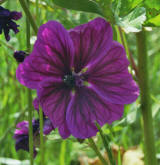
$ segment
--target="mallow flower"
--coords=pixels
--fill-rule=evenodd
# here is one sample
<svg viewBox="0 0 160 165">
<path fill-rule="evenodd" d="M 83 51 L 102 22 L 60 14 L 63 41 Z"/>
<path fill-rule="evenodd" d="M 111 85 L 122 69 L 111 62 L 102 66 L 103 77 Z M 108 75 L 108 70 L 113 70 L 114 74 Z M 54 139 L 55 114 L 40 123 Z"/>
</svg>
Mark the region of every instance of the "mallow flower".
<svg viewBox="0 0 160 165">
<path fill-rule="evenodd" d="M 18 27 L 20 26 L 18 25 L 14 22 L 14 20 L 18 20 L 22 17 L 22 13 L 20 12 L 12 11 L 8 11 L 10 10 L 3 8 L 1 5 L 0 8 L 0 33 L 1 35 L 3 31 L 5 36 L 5 37 L 8 42 L 10 39 L 9 33 L 10 29 L 14 31 L 15 34 L 19 32 Z"/>
<path fill-rule="evenodd" d="M 19 64 L 16 75 L 20 83 L 29 88 L 37 90 L 38 99 L 45 115 L 49 117 L 54 127 L 58 129 L 62 138 L 66 138 L 72 135 L 77 138 L 82 139 L 88 138 L 95 135 L 98 131 L 95 125 L 95 120 L 101 127 L 106 123 L 110 124 L 114 121 L 119 119 L 122 117 L 125 104 L 129 104 L 135 101 L 139 94 L 139 89 L 128 70 L 129 61 L 127 59 L 124 47 L 120 44 L 112 39 L 112 29 L 110 23 L 105 21 L 103 18 L 97 18 L 87 23 L 79 26 L 78 26 L 68 31 L 59 23 L 56 21 L 49 21 L 41 26 L 39 29 L 37 38 L 32 53 L 27 57 L 25 59 L 23 63 Z"/>
<path fill-rule="evenodd" d="M 16 129 L 13 137 L 16 141 L 15 147 L 16 151 L 20 150 L 21 149 L 29 152 L 29 125 L 28 121 L 23 121 L 19 123 L 18 123 L 16 127 L 18 128 Z M 33 131 L 34 145 L 34 158 L 37 154 L 36 147 L 36 143 L 39 143 L 40 130 L 39 119 L 33 119 L 32 122 Z M 43 130 L 43 134 L 47 135 L 54 129 L 53 125 L 52 125 L 50 120 L 44 116 L 43 120 L 44 120 Z"/>
</svg>

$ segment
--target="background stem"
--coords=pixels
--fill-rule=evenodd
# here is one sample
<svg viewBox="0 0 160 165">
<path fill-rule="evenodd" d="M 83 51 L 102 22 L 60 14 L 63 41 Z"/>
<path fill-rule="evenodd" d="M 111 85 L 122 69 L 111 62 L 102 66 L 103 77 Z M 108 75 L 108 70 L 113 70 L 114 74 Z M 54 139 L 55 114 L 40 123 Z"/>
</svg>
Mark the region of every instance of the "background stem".
<svg viewBox="0 0 160 165">
<path fill-rule="evenodd" d="M 28 18 L 28 20 L 30 23 L 35 33 L 37 34 L 38 30 L 38 28 L 31 14 L 25 1 L 23 0 L 19 0 L 20 3 L 25 13 Z"/>
<path fill-rule="evenodd" d="M 60 157 L 60 165 L 65 165 L 65 161 L 66 147 L 66 140 L 63 140 L 61 144 Z"/>
<path fill-rule="evenodd" d="M 32 94 L 30 89 L 26 89 L 28 90 L 28 113 L 29 129 L 29 145 L 30 161 L 30 165 L 33 165 L 34 163 L 33 158 L 34 160 L 33 156 L 34 158 L 33 153 L 34 155 L 33 139 L 33 135 L 32 120 L 33 116 L 32 111 L 33 107 L 32 109 Z M 30 52 L 30 24 L 28 19 L 26 16 L 26 38 L 27 52 Z M 29 0 L 25 0 L 27 1 L 28 9 L 29 7 Z"/>
<path fill-rule="evenodd" d="M 142 30 L 142 31 L 136 34 L 137 43 L 138 53 L 138 78 L 140 90 L 141 98 L 141 108 L 143 117 L 144 133 L 144 141 L 145 153 L 145 157 L 146 165 L 157 165 L 156 154 L 155 149 L 154 136 L 153 123 L 151 107 L 150 101 L 149 88 L 148 69 L 148 60 L 146 42 L 146 35 L 144 30 Z"/>
<path fill-rule="evenodd" d="M 88 138 L 88 139 L 90 146 L 94 151 L 99 158 L 101 162 L 105 165 L 108 165 L 107 161 L 106 161 L 98 149 L 93 139 L 92 138 Z"/>
<path fill-rule="evenodd" d="M 104 135 L 102 130 L 99 124 L 96 122 L 95 124 L 97 128 L 98 129 L 103 143 L 107 154 L 111 165 L 115 165 L 115 162 L 112 154 L 112 150 L 109 144 L 109 142 L 107 138 L 108 137 Z"/>
<path fill-rule="evenodd" d="M 45 154 L 44 149 L 44 144 L 43 131 L 43 112 L 41 107 L 40 106 L 39 111 L 40 125 L 40 147 L 41 161 L 41 165 L 45 165 L 44 156 L 44 152 Z"/>
<path fill-rule="evenodd" d="M 33 157 L 34 150 L 33 143 L 33 134 L 32 119 L 32 115 L 33 117 L 32 112 L 32 94 L 30 89 L 26 89 L 28 90 L 28 106 L 29 104 L 28 109 L 28 114 L 29 128 L 29 146 L 30 160 L 30 165 L 33 165 L 34 163 L 33 161 L 34 157 L 33 159 L 34 155 Z"/>
<path fill-rule="evenodd" d="M 39 0 L 36 0 L 36 20 L 38 26 L 39 24 Z"/>
<path fill-rule="evenodd" d="M 121 45 L 122 43 L 125 48 L 126 52 L 126 53 L 129 59 L 131 66 L 131 67 L 135 72 L 136 78 L 138 75 L 138 69 L 133 58 L 130 50 L 128 46 L 127 40 L 126 39 L 125 34 L 119 26 L 117 29 L 117 34 L 118 32 L 120 37 L 121 43 Z"/>
</svg>

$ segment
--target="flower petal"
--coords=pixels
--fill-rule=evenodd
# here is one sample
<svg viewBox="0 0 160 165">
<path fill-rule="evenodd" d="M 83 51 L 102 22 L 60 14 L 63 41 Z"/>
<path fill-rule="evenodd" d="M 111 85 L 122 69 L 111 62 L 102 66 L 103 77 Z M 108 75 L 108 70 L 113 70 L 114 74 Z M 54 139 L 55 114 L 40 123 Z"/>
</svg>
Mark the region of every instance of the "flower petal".
<svg viewBox="0 0 160 165">
<path fill-rule="evenodd" d="M 98 123 L 102 126 L 106 123 L 107 123 L 111 124 L 112 122 L 121 118 L 123 113 L 123 105 L 119 105 L 110 103 L 108 103 L 101 98 L 98 94 L 94 92 L 91 88 L 87 87 L 83 87 L 76 90 L 75 95 L 72 95 L 71 101 L 69 105 L 68 106 L 66 117 L 68 127 L 72 135 L 78 138 L 84 139 L 93 136 L 95 136 L 98 130 L 97 129 L 94 122 L 96 121 Z"/>
<path fill-rule="evenodd" d="M 51 119 L 45 118 L 44 119 L 43 132 L 46 136 L 47 135 L 53 130 L 54 130 L 54 128 L 50 120 Z"/>
<path fill-rule="evenodd" d="M 23 121 L 19 123 L 16 125 L 16 128 L 19 128 L 15 130 L 14 135 L 14 137 L 15 139 L 21 135 L 28 135 L 28 129 L 29 125 L 28 121 Z"/>
<path fill-rule="evenodd" d="M 60 125 L 58 129 L 59 131 L 59 133 L 63 139 L 64 139 L 68 138 L 71 134 L 68 128 L 66 121 L 64 121 L 63 124 Z"/>
<path fill-rule="evenodd" d="M 57 83 L 53 81 L 50 79 L 46 79 L 40 84 L 40 88 L 38 90 L 38 98 L 41 106 L 45 115 L 50 119 L 52 123 L 55 128 L 58 127 L 60 133 L 63 138 L 65 138 L 69 136 L 70 134 L 65 123 L 66 121 L 66 111 L 70 98 L 70 89 L 65 87 L 63 83 Z"/>
<path fill-rule="evenodd" d="M 35 98 L 32 103 L 34 107 L 34 109 L 38 111 L 39 113 L 39 102 L 38 98 Z"/>
<path fill-rule="evenodd" d="M 92 63 L 99 58 L 103 57 L 104 53 L 105 55 L 107 51 L 110 47 L 112 42 L 112 29 L 110 24 L 103 19 L 101 18 L 97 18 L 88 23 L 74 28 L 69 31 L 71 37 L 74 43 L 75 49 L 74 67 L 76 73 L 80 72 L 83 68 L 88 66 Z"/>
<path fill-rule="evenodd" d="M 74 52 L 73 43 L 68 33 L 61 24 L 55 21 L 49 21 L 49 22 L 41 26 L 38 32 L 38 35 L 37 40 L 34 46 L 33 52 L 26 58 L 22 64 L 20 64 L 17 70 L 17 78 L 20 82 L 22 84 L 30 88 L 37 89 L 39 82 L 46 78 L 51 77 L 55 77 L 62 78 L 65 74 L 69 74 L 68 73 L 73 64 L 72 64 Z"/>
<path fill-rule="evenodd" d="M 17 151 L 21 149 L 27 151 L 29 151 L 29 139 L 28 135 L 26 136 L 20 136 L 16 138 L 15 137 L 16 141 L 15 147 L 16 151 Z"/>
<path fill-rule="evenodd" d="M 116 42 L 113 42 L 111 49 L 108 52 L 104 58 L 103 58 L 96 63 L 95 62 L 94 67 L 90 67 L 85 74 L 85 75 L 88 80 L 88 82 L 92 84 L 91 86 L 97 91 L 97 93 L 103 97 L 108 101 L 112 103 L 119 104 L 127 104 L 131 103 L 136 100 L 139 94 L 139 90 L 137 85 L 128 71 L 128 67 L 129 63 L 128 59 L 126 58 L 126 54 L 124 49 L 123 46 Z"/>
<path fill-rule="evenodd" d="M 19 122 L 16 126 L 16 127 L 21 129 L 26 128 L 28 129 L 29 124 L 28 121 L 21 121 L 23 122 Z"/>
<path fill-rule="evenodd" d="M 11 14 L 10 15 L 11 19 L 15 20 L 19 20 L 22 16 L 22 13 L 21 12 L 13 11 L 9 13 Z"/>
</svg>

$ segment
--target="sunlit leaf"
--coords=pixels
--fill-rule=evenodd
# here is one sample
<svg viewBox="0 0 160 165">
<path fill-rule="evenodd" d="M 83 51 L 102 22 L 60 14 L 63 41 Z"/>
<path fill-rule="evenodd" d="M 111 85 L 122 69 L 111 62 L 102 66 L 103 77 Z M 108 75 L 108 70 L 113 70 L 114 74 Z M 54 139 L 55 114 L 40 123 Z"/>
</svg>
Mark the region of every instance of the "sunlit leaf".
<svg viewBox="0 0 160 165">
<path fill-rule="evenodd" d="M 141 4 L 142 1 L 143 3 L 143 0 L 115 0 L 113 4 L 114 7 L 116 11 L 116 14 L 120 16 L 124 16 L 128 14 L 132 10 L 136 7 Z"/>
<path fill-rule="evenodd" d="M 117 23 L 126 33 L 133 32 L 137 32 L 141 31 L 142 27 L 142 25 L 146 19 L 146 11 L 144 7 L 138 7 L 136 8 L 130 13 L 126 16 L 122 18 L 117 18 Z"/>
<path fill-rule="evenodd" d="M 146 12 L 147 19 L 145 23 L 145 26 L 160 26 L 160 9 L 158 10 L 157 10 L 153 8 L 147 8 L 147 14 Z"/>
<path fill-rule="evenodd" d="M 160 0 L 145 0 L 145 3 L 148 8 L 154 8 L 158 10 L 160 9 Z"/>
<path fill-rule="evenodd" d="M 150 27 L 160 26 L 160 18 L 159 20 L 160 14 L 160 8 L 153 8 L 153 6 L 152 5 L 148 6 L 147 5 L 145 6 L 146 10 L 146 17 L 147 17 L 145 22 L 144 25 L 145 26 L 152 26 Z"/>
<path fill-rule="evenodd" d="M 152 24 L 154 26 L 160 26 L 160 14 L 148 20 L 148 23 Z"/>
</svg>

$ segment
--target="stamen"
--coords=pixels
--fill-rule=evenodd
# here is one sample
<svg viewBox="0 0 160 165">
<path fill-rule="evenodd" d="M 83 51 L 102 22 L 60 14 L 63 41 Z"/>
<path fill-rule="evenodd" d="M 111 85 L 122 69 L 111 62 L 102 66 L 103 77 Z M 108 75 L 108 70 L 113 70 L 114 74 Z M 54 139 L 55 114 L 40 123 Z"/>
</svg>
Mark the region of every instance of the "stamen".
<svg viewBox="0 0 160 165">
<path fill-rule="evenodd" d="M 74 87 L 75 85 L 75 77 L 72 75 L 65 75 L 63 79 L 64 83 L 68 86 L 70 87 Z"/>
<path fill-rule="evenodd" d="M 75 74 L 69 75 L 65 75 L 63 79 L 64 83 L 69 87 L 73 88 L 76 87 L 80 87 L 84 86 L 84 82 L 83 84 L 84 81 L 82 77 L 82 76 L 79 75 L 74 73 Z"/>
</svg>

